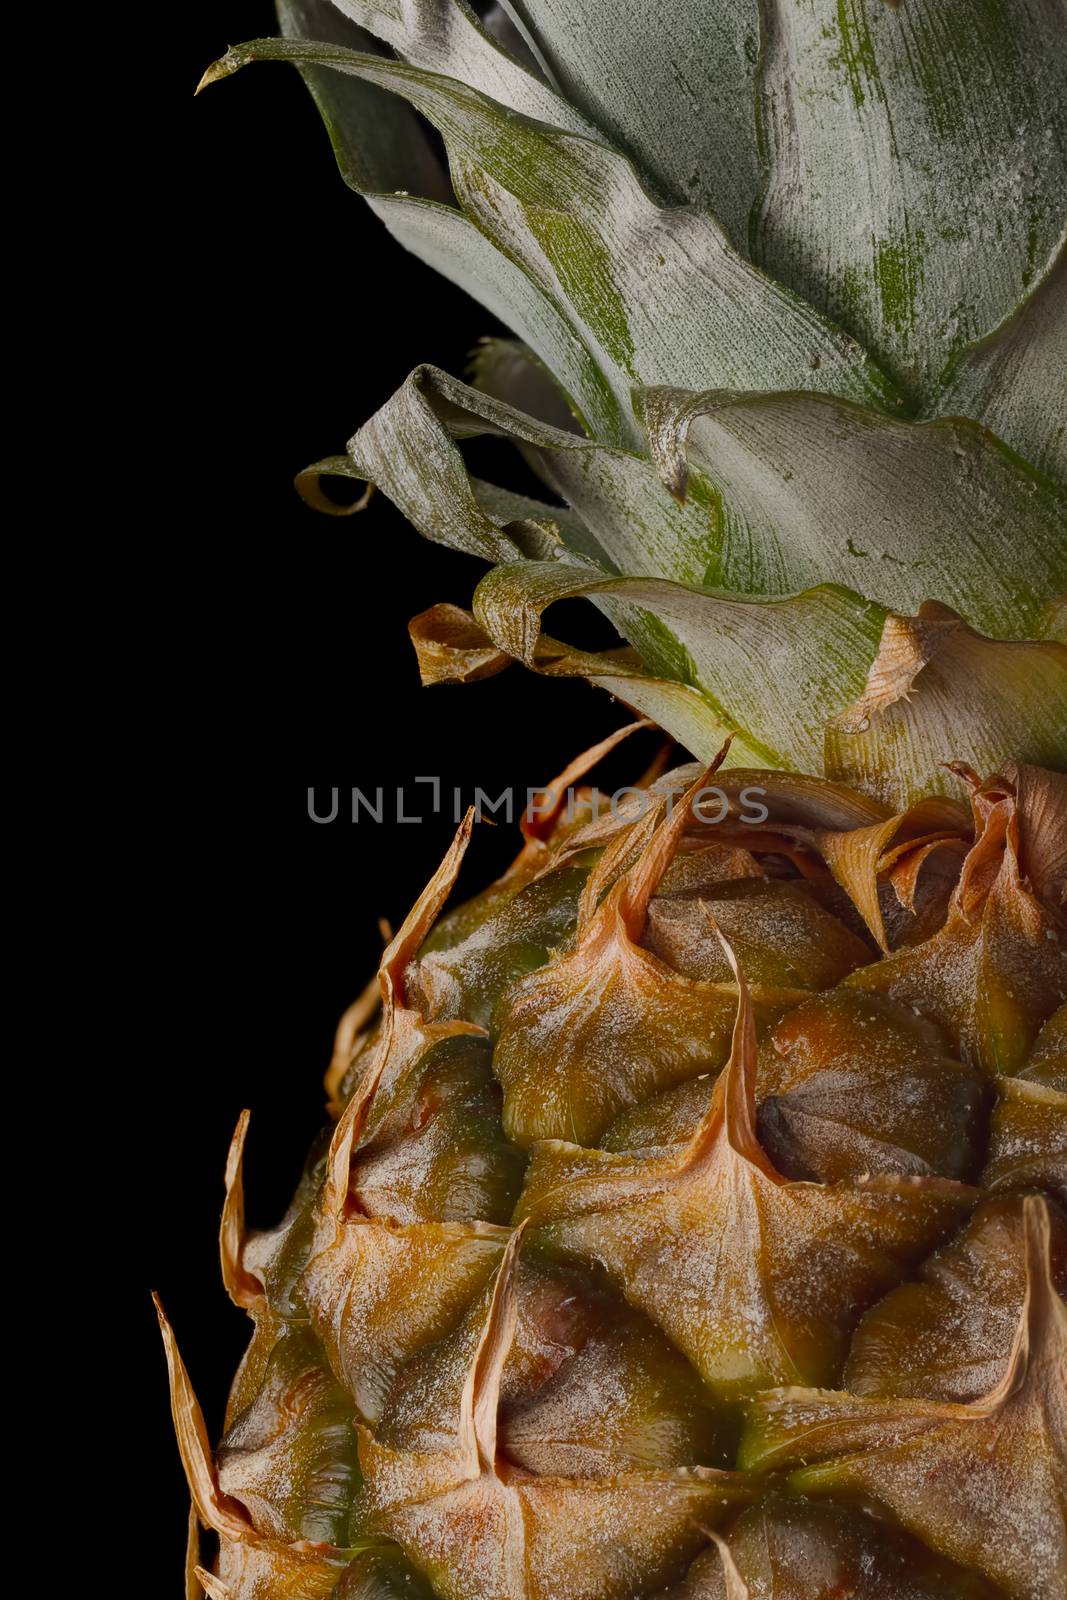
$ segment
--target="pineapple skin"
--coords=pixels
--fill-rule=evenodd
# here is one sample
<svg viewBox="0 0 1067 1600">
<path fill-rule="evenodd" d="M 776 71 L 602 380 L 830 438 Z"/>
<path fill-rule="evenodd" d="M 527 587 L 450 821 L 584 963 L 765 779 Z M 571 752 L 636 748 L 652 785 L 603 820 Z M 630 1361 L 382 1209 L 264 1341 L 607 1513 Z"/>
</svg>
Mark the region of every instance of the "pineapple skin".
<svg viewBox="0 0 1067 1600">
<path fill-rule="evenodd" d="M 1062 817 L 1067 779 L 1020 770 L 975 785 L 970 804 L 880 822 L 869 798 L 765 773 L 684 768 L 653 781 L 617 816 L 587 787 L 564 816 L 539 814 L 505 878 L 455 912 L 441 912 L 473 827 L 471 817 L 385 954 L 378 979 L 342 1019 L 327 1081 L 332 1115 L 284 1223 L 268 1234 L 246 1232 L 242 1202 L 243 1116 L 228 1165 L 221 1252 L 227 1288 L 255 1325 L 217 1450 L 211 1450 L 168 1325 L 176 1419 L 198 1519 L 218 1537 L 214 1565 L 193 1536 L 189 1586 L 213 1596 L 476 1600 L 698 1600 L 708 1597 L 1055 1597 L 1062 1592 L 1067 1325 L 1067 957 L 1062 906 L 1019 879 L 1017 853 L 1038 856 L 1051 801 Z M 1026 1001 L 996 982 L 990 956 L 1031 976 Z M 753 828 L 738 796 L 762 787 L 769 817 Z M 803 1410 L 821 1408 L 815 1433 L 796 1428 Z M 979 1014 L 981 1029 L 961 1036 L 958 1017 Z"/>
<path fill-rule="evenodd" d="M 468 611 L 439 605 L 410 625 L 425 683 L 473 682 L 510 664 L 588 679 L 664 729 L 697 763 L 639 786 L 644 803 L 616 816 L 585 790 L 577 815 L 538 812 L 509 874 L 467 906 L 444 913 L 470 819 L 340 1026 L 327 1084 L 331 1118 L 286 1217 L 270 1234 L 244 1227 L 242 1117 L 227 1165 L 222 1274 L 255 1329 L 214 1450 L 164 1313 L 174 1417 L 193 1502 L 185 1588 L 221 1600 L 1059 1600 L 1067 1590 L 1067 397 L 1067 16 L 1060 0 L 695 0 L 670 10 L 609 0 L 509 0 L 480 19 L 456 0 L 278 0 L 281 37 L 236 47 L 205 74 L 210 84 L 259 59 L 295 62 L 322 112 L 342 174 L 401 245 L 468 290 L 517 337 L 483 343 L 467 383 L 420 367 L 348 444 L 298 477 L 309 504 L 342 515 L 328 482 L 356 478 L 390 496 L 420 533 L 491 563 Z M 538 501 L 470 477 L 458 444 L 480 433 L 511 439 L 547 488 Z M 544 632 L 546 610 L 588 596 L 627 642 L 590 654 Z M 580 756 L 556 786 L 579 784 L 603 751 Z M 768 806 L 757 828 L 742 813 L 753 786 Z"/>
</svg>

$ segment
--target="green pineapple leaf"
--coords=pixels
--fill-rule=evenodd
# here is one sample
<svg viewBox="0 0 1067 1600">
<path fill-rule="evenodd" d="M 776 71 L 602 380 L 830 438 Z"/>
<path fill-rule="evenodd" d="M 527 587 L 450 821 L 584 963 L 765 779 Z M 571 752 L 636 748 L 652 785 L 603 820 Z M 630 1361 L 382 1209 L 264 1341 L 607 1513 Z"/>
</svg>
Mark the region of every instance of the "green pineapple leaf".
<svg viewBox="0 0 1067 1600">
<path fill-rule="evenodd" d="M 535 666 L 543 611 L 559 599 L 594 595 L 612 617 L 633 631 L 628 614 L 635 608 L 652 613 L 685 653 L 691 681 L 711 708 L 718 727 L 736 728 L 767 764 L 812 771 L 822 764 L 822 726 L 862 689 L 882 631 L 884 610 L 845 590 L 827 585 L 783 600 L 744 600 L 653 578 L 603 577 L 560 562 L 525 562 L 493 568 L 480 583 L 473 602 L 476 618 L 502 651 Z M 677 660 L 645 640 L 641 654 L 649 670 L 677 677 Z M 708 760 L 715 750 L 699 747 L 693 753 Z"/>
<path fill-rule="evenodd" d="M 797 296 L 765 276 L 734 250 L 712 213 L 695 207 L 663 209 L 650 198 L 629 161 L 607 145 L 531 121 L 448 77 L 323 44 L 269 38 L 234 47 L 204 75 L 205 85 L 232 74 L 256 60 L 273 59 L 335 69 L 399 93 L 439 129 L 448 150 L 453 186 L 465 212 L 495 246 L 524 269 L 565 312 L 625 410 L 633 385 L 678 384 L 694 388 L 813 389 L 895 409 L 899 397 L 857 343 Z"/>
<path fill-rule="evenodd" d="M 1057 248 L 1067 213 L 1067 29 L 1060 0 L 773 0 L 767 7 L 761 74 L 762 119 L 769 173 L 755 232 L 755 260 L 854 333 L 909 395 L 927 406 L 936 402 L 944 367 L 965 347 L 993 331 L 1027 296 Z"/>
<path fill-rule="evenodd" d="M 985 424 L 1040 471 L 1061 484 L 1067 484 L 1067 294 L 1067 245 L 1063 246 L 1053 266 L 1022 306 L 988 337 L 960 353 L 936 399 L 938 414 L 968 416 Z"/>
<path fill-rule="evenodd" d="M 326 127 L 343 180 L 359 194 L 400 189 L 446 201 L 450 196 L 449 181 L 418 117 L 399 100 L 369 85 L 341 77 L 311 63 L 299 69 Z M 297 40 L 311 37 L 354 50 L 375 51 L 374 39 L 344 18 L 330 0 L 277 0 L 276 7 L 282 35 Z"/>
<path fill-rule="evenodd" d="M 619 0 L 602 0 L 583 8 L 579 25 L 571 0 L 506 0 L 506 9 L 514 16 L 567 99 L 582 109 L 619 149 L 626 151 L 665 199 L 706 205 L 716 213 L 739 249 L 746 249 L 749 215 L 760 189 L 762 174 L 758 147 L 755 87 L 761 33 L 758 0 L 693 0 L 672 10 L 668 26 L 660 9 Z"/>
<path fill-rule="evenodd" d="M 543 76 L 517 61 L 466 5 L 450 0 L 360 0 L 333 0 L 333 8 L 389 47 L 399 59 L 411 65 L 455 79 L 491 97 L 503 107 L 557 127 L 596 138 L 600 136 L 596 127 L 546 82 Z M 334 37 L 300 30 L 305 39 Z"/>
<path fill-rule="evenodd" d="M 522 268 L 497 249 L 468 217 L 453 207 L 408 196 L 377 195 L 369 197 L 370 206 L 399 244 L 475 298 L 498 319 L 512 328 L 550 369 L 570 399 L 573 410 L 588 433 L 610 443 L 627 443 L 634 435 L 634 428 L 565 310 Z"/>
<path fill-rule="evenodd" d="M 1061 767 L 1067 755 L 1067 647 L 1054 641 L 1000 641 L 979 635 L 945 607 L 929 603 L 917 617 L 890 617 L 863 695 L 827 728 L 826 773 L 894 804 L 902 781 L 913 784 L 912 798 L 933 787 L 952 789 L 941 769 L 946 760 L 963 761 L 980 772 L 991 772 L 1010 759 L 1041 766 Z"/>
<path fill-rule="evenodd" d="M 994 636 L 1029 637 L 1049 600 L 1067 590 L 1067 495 L 1006 448 L 986 428 L 965 419 L 940 419 L 919 425 L 887 417 L 831 397 L 796 394 L 754 395 L 656 389 L 636 395 L 637 409 L 646 426 L 652 455 L 669 489 L 684 496 L 689 461 L 702 469 L 721 497 L 723 523 L 720 568 L 705 580 L 747 594 L 787 593 L 819 582 L 838 581 L 901 611 L 915 611 L 926 599 L 937 598 Z"/>
</svg>

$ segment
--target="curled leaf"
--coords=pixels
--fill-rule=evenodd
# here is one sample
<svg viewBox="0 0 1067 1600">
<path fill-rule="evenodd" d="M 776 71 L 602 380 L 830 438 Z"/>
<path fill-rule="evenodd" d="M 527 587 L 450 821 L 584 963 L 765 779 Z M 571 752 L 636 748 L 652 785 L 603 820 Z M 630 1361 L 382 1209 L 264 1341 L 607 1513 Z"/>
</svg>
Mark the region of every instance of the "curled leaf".
<svg viewBox="0 0 1067 1600">
<path fill-rule="evenodd" d="M 897 885 L 902 884 L 901 867 L 910 862 L 913 875 L 908 881 L 907 893 L 910 904 L 914 905 L 915 879 L 932 852 L 943 851 L 963 854 L 970 831 L 965 809 L 949 800 L 931 799 L 911 806 L 907 811 L 870 826 L 846 831 L 821 829 L 814 832 L 813 841 L 835 877 L 848 894 L 884 954 L 889 954 L 888 936 L 879 890 L 879 881 L 892 871 Z"/>
<path fill-rule="evenodd" d="M 512 658 L 495 647 L 470 615 L 456 606 L 440 604 L 422 613 L 409 621 L 409 633 L 416 650 L 421 680 L 424 686 L 447 682 L 474 682 L 497 674 L 511 664 Z"/>
</svg>

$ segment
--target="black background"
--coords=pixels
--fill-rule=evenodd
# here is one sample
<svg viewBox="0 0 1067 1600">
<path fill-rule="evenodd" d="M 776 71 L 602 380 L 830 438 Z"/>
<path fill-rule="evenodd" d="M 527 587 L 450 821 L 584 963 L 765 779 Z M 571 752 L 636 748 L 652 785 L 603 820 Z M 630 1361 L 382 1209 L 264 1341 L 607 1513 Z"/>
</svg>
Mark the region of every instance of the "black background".
<svg viewBox="0 0 1067 1600">
<path fill-rule="evenodd" d="M 149 299 L 152 390 L 145 403 L 166 410 L 168 471 L 144 511 L 144 532 L 174 527 L 162 554 L 162 576 L 139 624 L 150 647 L 156 604 L 182 612 L 168 639 L 179 692 L 161 727 L 149 702 L 129 735 L 129 774 L 145 737 L 164 744 L 164 760 L 128 834 L 137 878 L 130 975 L 117 982 L 117 1009 L 137 1061 L 131 1099 L 147 1181 L 125 1165 L 116 1228 L 137 1239 L 129 1282 L 139 1424 L 127 1495 L 142 1497 L 160 1593 L 177 1593 L 187 1500 L 168 1424 L 164 1368 L 147 1291 L 160 1290 L 216 1435 L 228 1382 L 247 1338 L 247 1322 L 225 1299 L 217 1270 L 216 1233 L 226 1147 L 240 1108 L 253 1108 L 246 1172 L 251 1225 L 278 1221 L 322 1114 L 321 1082 L 337 1017 L 378 964 L 378 917 L 398 921 L 446 848 L 453 826 L 446 816 L 415 827 L 344 820 L 350 787 L 392 790 L 422 774 L 492 793 L 550 779 L 575 752 L 630 716 L 580 683 L 539 680 L 517 668 L 480 685 L 421 690 L 406 621 L 437 600 L 468 604 L 481 564 L 422 541 L 381 496 L 357 519 L 329 520 L 306 509 L 292 492 L 292 474 L 308 462 L 336 450 L 421 360 L 461 374 L 477 337 L 502 330 L 471 300 L 406 256 L 340 181 L 313 105 L 291 68 L 263 64 L 193 100 L 198 74 L 228 43 L 275 31 L 271 4 L 209 1 L 183 9 L 184 56 L 169 48 L 163 116 L 175 129 L 175 158 L 165 173 L 166 225 L 159 249 L 168 290 Z M 460 885 L 476 889 L 504 866 L 517 845 L 514 829 L 480 825 Z M 308 820 L 307 788 L 341 788 L 341 819 L 326 827 Z M 606 771 L 625 783 L 653 752 L 644 735 Z M 493 446 L 479 446 L 478 470 L 525 486 Z M 575 636 L 561 607 L 552 631 Z"/>
</svg>

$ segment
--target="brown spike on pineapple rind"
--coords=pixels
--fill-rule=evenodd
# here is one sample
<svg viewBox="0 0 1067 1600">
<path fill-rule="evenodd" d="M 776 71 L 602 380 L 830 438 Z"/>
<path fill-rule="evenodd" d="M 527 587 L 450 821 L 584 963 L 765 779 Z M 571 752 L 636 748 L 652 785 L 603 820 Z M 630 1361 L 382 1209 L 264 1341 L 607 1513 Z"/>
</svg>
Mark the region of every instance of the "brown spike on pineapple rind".
<svg viewBox="0 0 1067 1600">
<path fill-rule="evenodd" d="M 384 1004 L 391 1002 L 403 1005 L 403 973 L 432 927 L 454 884 L 471 836 L 476 811 L 471 806 L 465 815 L 450 846 L 437 870 L 417 899 L 384 953 L 378 975 Z"/>
<path fill-rule="evenodd" d="M 492 1067 L 504 1088 L 504 1130 L 523 1146 L 545 1138 L 569 1136 L 577 1143 L 593 1143 L 625 1106 L 680 1081 L 718 1067 L 728 1052 L 728 1034 L 736 1009 L 735 983 L 707 981 L 682 974 L 639 944 L 652 895 L 681 844 L 693 805 L 729 746 L 724 746 L 653 833 L 654 817 L 640 817 L 623 847 L 606 850 L 613 870 L 636 841 L 642 845 L 640 856 L 592 910 L 603 874 L 595 872 L 583 898 L 588 912 L 573 948 L 516 986 L 501 1017 Z M 760 992 L 759 999 L 784 1004 L 803 996 L 794 988 Z M 551 1082 L 540 1068 L 551 1061 Z"/>
<path fill-rule="evenodd" d="M 261 1309 L 265 1304 L 264 1286 L 243 1264 L 245 1237 L 245 1218 L 243 1172 L 243 1159 L 251 1113 L 246 1108 L 240 1114 L 227 1157 L 225 1173 L 225 1196 L 220 1227 L 220 1255 L 223 1283 L 233 1303 L 240 1308 L 250 1311 Z"/>
<path fill-rule="evenodd" d="M 319 1207 L 322 1216 L 343 1216 L 348 1206 L 352 1155 L 363 1133 L 387 1060 L 392 1034 L 392 1017 L 388 1015 L 382 1035 L 360 1083 L 350 1098 L 334 1130 L 327 1157 L 327 1172 Z"/>
<path fill-rule="evenodd" d="M 660 797 L 650 797 L 648 809 L 639 819 L 611 836 L 603 847 L 599 858 L 590 870 L 579 899 L 577 923 L 577 932 L 579 940 L 596 913 L 606 890 L 630 867 L 646 848 L 658 822 L 660 812 L 667 801 Z"/>
<path fill-rule="evenodd" d="M 750 1588 L 744 1581 L 734 1559 L 727 1541 L 713 1529 L 701 1527 L 701 1531 L 705 1534 L 716 1549 L 721 1561 L 724 1583 L 724 1600 L 751 1600 Z"/>
<path fill-rule="evenodd" d="M 504 1364 L 513 1343 L 517 1322 L 515 1270 L 525 1225 L 519 1225 L 509 1239 L 494 1281 L 490 1304 L 474 1359 L 468 1373 L 461 1402 L 460 1437 L 469 1450 L 472 1470 L 480 1473 L 495 1471 L 497 1455 L 497 1417 Z"/>
<path fill-rule="evenodd" d="M 718 1078 L 707 1109 L 685 1146 L 676 1165 L 677 1174 L 696 1172 L 713 1153 L 723 1126 L 731 1147 L 746 1160 L 753 1160 L 774 1181 L 783 1181 L 759 1145 L 755 1130 L 755 1097 L 756 1034 L 750 991 L 741 973 L 731 946 L 707 908 L 701 907 L 721 943 L 738 985 L 737 1006 L 729 1057 Z"/>
<path fill-rule="evenodd" d="M 185 1600 L 202 1600 L 203 1587 L 199 1579 L 200 1565 L 200 1523 L 195 1504 L 191 1503 L 188 1518 L 185 1564 Z"/>
<path fill-rule="evenodd" d="M 727 755 L 733 740 L 732 734 L 725 741 L 713 759 L 684 794 L 676 807 L 668 799 L 668 818 L 655 833 L 636 864 L 621 882 L 615 899 L 616 911 L 631 939 L 638 940 L 643 931 L 650 901 L 663 876 L 678 850 L 698 798 Z"/>
<path fill-rule="evenodd" d="M 1015 1338 L 1003 1376 L 980 1404 L 991 1414 L 1005 1405 L 1026 1385 L 1038 1363 L 1058 1372 L 1064 1392 L 1063 1399 L 1067 1402 L 1067 1308 L 1053 1285 L 1051 1264 L 1051 1227 L 1047 1204 L 1042 1197 L 1027 1196 L 1023 1210 L 1027 1288 Z M 1065 1429 L 1063 1444 L 1067 1447 L 1067 1418 L 1062 1419 Z"/>
<path fill-rule="evenodd" d="M 181 1457 L 195 1508 L 202 1524 L 226 1539 L 241 1540 L 253 1534 L 252 1525 L 243 1509 L 219 1491 L 213 1457 L 202 1412 L 171 1327 L 157 1294 L 153 1298 L 165 1349 L 170 1387 L 172 1415 Z"/>
<path fill-rule="evenodd" d="M 620 744 L 636 732 L 652 728 L 656 725 L 648 719 L 641 719 L 616 730 L 575 757 L 558 776 L 537 793 L 534 803 L 524 809 L 520 822 L 520 827 L 527 845 L 543 843 L 548 839 L 556 825 L 568 791 L 578 779 L 584 776 L 602 759 Z M 511 870 L 527 857 L 524 849 Z"/>
<path fill-rule="evenodd" d="M 324 1076 L 324 1085 L 328 1098 L 328 1112 L 336 1117 L 342 1108 L 339 1098 L 342 1083 L 357 1050 L 365 1027 L 381 1005 L 381 987 L 377 973 L 368 982 L 357 998 L 346 1008 L 339 1021 L 335 1033 L 331 1060 Z M 382 941 L 387 945 L 393 940 L 391 930 Z"/>
<path fill-rule="evenodd" d="M 387 1067 L 418 1059 L 433 1042 L 459 1035 L 485 1036 L 484 1028 L 461 1020 L 427 1024 L 419 1011 L 405 1006 L 404 973 L 433 925 L 454 884 L 471 835 L 475 812 L 469 808 L 445 857 L 384 952 L 377 979 L 382 999 L 382 1024 L 361 1081 L 337 1123 L 330 1146 L 321 1210 L 340 1215 L 348 1203 L 352 1154 L 364 1130 Z"/>
</svg>

